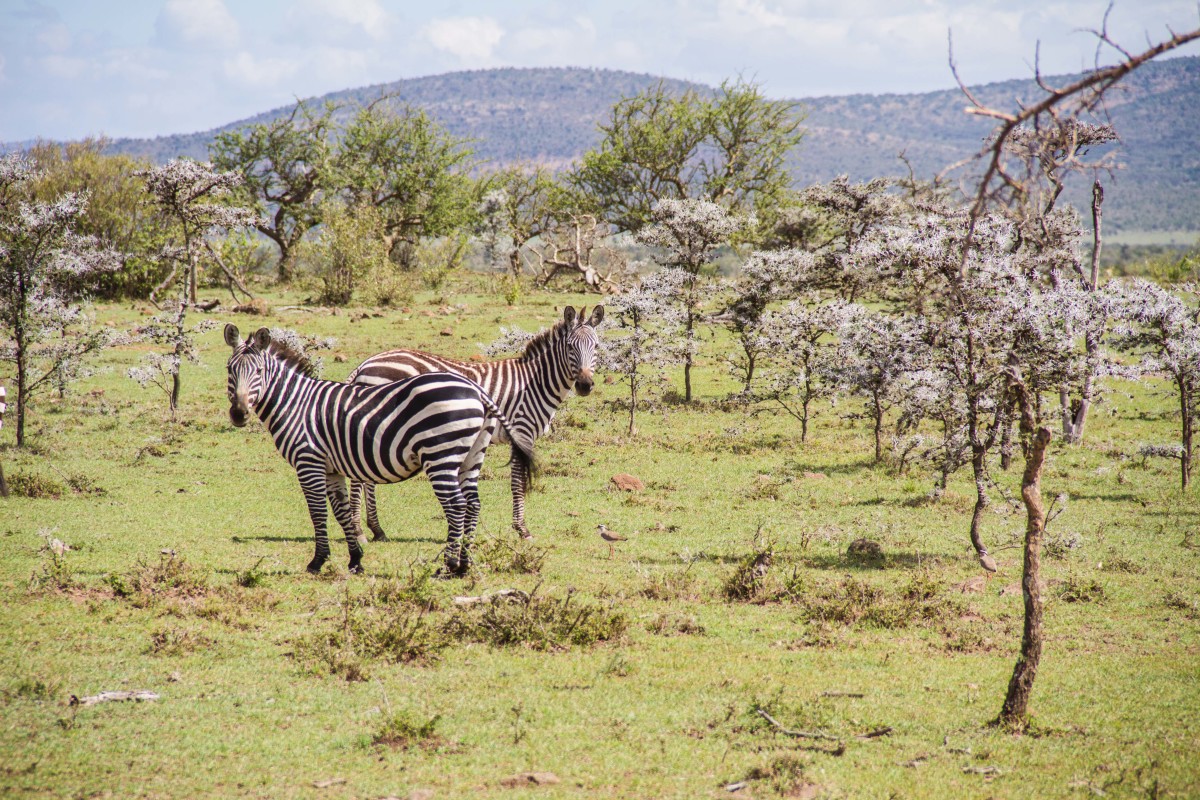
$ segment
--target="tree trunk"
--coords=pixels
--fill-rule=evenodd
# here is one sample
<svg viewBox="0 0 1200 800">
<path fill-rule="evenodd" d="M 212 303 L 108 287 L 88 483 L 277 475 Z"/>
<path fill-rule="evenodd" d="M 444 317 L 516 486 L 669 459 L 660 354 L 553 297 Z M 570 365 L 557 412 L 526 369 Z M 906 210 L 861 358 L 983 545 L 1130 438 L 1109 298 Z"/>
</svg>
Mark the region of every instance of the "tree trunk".
<svg viewBox="0 0 1200 800">
<path fill-rule="evenodd" d="M 18 336 L 16 343 L 17 384 L 17 404 L 16 443 L 18 447 L 23 447 L 25 443 L 25 426 L 26 408 L 28 400 L 27 395 L 27 384 L 28 380 L 26 358 L 26 350 L 27 344 L 23 341 L 23 337 Z"/>
<path fill-rule="evenodd" d="M 1022 582 L 1024 602 L 1024 623 L 1021 649 L 997 723 L 1010 730 L 1023 730 L 1028 722 L 1028 705 L 1041 655 L 1043 607 L 1040 583 L 1040 556 L 1045 520 L 1045 511 L 1040 492 L 1040 480 L 1046 449 L 1053 436 L 1048 428 L 1042 426 L 1032 437 L 1026 453 L 1026 463 L 1022 483 L 1022 499 L 1027 511 L 1027 526 L 1024 550 Z M 1032 416 L 1026 400 L 1023 416 L 1023 423 Z"/>
<path fill-rule="evenodd" d="M 1087 356 L 1088 372 L 1084 379 L 1079 407 L 1071 414 L 1065 388 L 1062 395 L 1063 409 L 1063 436 L 1065 441 L 1072 444 L 1082 444 L 1086 421 L 1095 390 L 1094 379 L 1100 356 L 1100 347 L 1103 331 L 1097 335 L 1088 334 L 1084 337 Z M 1091 256 L 1089 283 L 1088 287 L 1092 293 L 1098 291 L 1100 260 L 1102 245 L 1102 207 L 1104 192 L 1102 184 L 1097 179 L 1093 185 L 1092 213 L 1093 219 L 1093 248 Z"/>
<path fill-rule="evenodd" d="M 8 498 L 10 493 L 6 479 L 4 475 L 2 462 L 0 465 L 0 498 Z"/>
<path fill-rule="evenodd" d="M 1104 197 L 1104 189 L 1099 180 L 1095 180 L 1093 186 L 1092 213 L 1093 217 L 1094 243 L 1091 260 L 1090 284 L 1093 291 L 1098 288 L 1100 256 L 1102 241 L 1101 227 L 1102 219 L 1102 204 Z"/>
<path fill-rule="evenodd" d="M 631 393 L 628 434 L 631 437 L 635 436 L 637 432 L 635 425 L 635 414 L 637 398 L 637 391 L 634 382 L 637 378 L 631 375 Z"/>
<path fill-rule="evenodd" d="M 1177 381 L 1180 397 L 1182 424 L 1182 450 L 1180 458 L 1181 462 L 1181 487 L 1185 492 L 1190 484 L 1190 479 L 1193 437 L 1193 413 L 1191 409 L 1192 402 L 1190 388 L 1184 381 Z"/>
<path fill-rule="evenodd" d="M 976 445 L 972 445 L 972 469 L 977 493 L 977 497 L 972 516 L 969 535 L 973 546 L 979 555 L 987 554 L 987 549 L 982 540 L 980 532 L 984 513 L 989 505 L 989 500 L 986 490 L 985 460 L 986 456 L 986 448 Z"/>
<path fill-rule="evenodd" d="M 685 393 L 684 401 L 691 404 L 692 396 L 691 369 L 693 365 L 693 357 L 692 348 L 694 325 L 693 311 L 689 308 L 687 314 L 687 319 L 685 339 L 687 348 L 684 369 Z"/>
</svg>

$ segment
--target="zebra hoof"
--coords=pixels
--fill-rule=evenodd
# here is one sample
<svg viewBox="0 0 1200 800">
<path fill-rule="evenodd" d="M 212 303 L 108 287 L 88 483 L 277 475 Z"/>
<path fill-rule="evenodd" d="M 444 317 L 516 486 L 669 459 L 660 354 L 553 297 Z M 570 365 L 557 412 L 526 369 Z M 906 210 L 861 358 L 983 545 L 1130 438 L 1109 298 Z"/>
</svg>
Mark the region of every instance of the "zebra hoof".
<svg viewBox="0 0 1200 800">
<path fill-rule="evenodd" d="M 376 530 L 372 538 L 372 541 L 379 542 L 384 542 L 389 540 L 386 534 L 383 530 Z"/>
<path fill-rule="evenodd" d="M 348 572 L 353 575 L 360 575 L 364 574 L 364 570 L 361 563 L 355 562 L 351 562 L 348 568 Z"/>
<path fill-rule="evenodd" d="M 325 559 L 314 559 L 305 567 L 309 573 L 313 575 L 319 575 L 325 562 Z"/>
</svg>

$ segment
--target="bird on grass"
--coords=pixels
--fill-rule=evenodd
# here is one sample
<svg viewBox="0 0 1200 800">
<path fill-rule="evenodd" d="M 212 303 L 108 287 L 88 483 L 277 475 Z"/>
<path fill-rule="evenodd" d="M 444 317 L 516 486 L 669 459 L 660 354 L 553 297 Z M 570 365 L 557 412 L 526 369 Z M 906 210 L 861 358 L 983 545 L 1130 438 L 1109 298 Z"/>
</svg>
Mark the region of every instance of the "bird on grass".
<svg viewBox="0 0 1200 800">
<path fill-rule="evenodd" d="M 597 530 L 601 538 L 608 543 L 611 560 L 613 553 L 613 543 L 618 542 L 627 541 L 627 537 L 622 536 L 608 529 L 605 524 L 601 523 L 597 526 Z"/>
<path fill-rule="evenodd" d="M 985 571 L 987 581 L 990 581 L 992 575 L 998 571 L 998 565 L 994 558 L 985 550 L 978 552 L 978 558 L 980 565 Z"/>
</svg>

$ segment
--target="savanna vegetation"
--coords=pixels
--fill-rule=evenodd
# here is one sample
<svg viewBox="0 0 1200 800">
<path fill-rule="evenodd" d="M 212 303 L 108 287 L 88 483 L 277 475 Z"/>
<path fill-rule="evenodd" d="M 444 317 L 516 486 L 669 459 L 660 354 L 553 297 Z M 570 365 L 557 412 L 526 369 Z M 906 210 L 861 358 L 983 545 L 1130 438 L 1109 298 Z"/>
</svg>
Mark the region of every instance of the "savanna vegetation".
<svg viewBox="0 0 1200 800">
<path fill-rule="evenodd" d="M 1065 176 L 1096 170 L 1090 154 L 1115 134 L 1085 115 L 1119 77 L 1199 32 L 1183 34 L 1011 112 L 969 95 L 978 116 L 1000 120 L 961 190 L 939 175 L 790 185 L 786 161 L 805 138 L 802 110 L 736 80 L 711 95 L 652 86 L 614 105 L 599 144 L 570 169 L 491 168 L 423 111 L 382 96 L 352 110 L 298 105 L 290 115 L 220 136 L 210 164 L 181 159 L 157 166 L 103 154 L 100 142 L 0 159 L 0 376 L 11 390 L 0 458 L 3 617 L 0 748 L 4 792 L 31 796 L 496 797 L 1191 796 L 1197 794 L 1200 511 L 1191 480 L 1200 350 L 1192 264 L 1132 280 L 1102 267 L 1104 184 L 1096 182 L 1090 209 L 1065 202 Z M 606 304 L 596 392 L 569 399 L 535 449 L 541 466 L 527 509 L 533 542 L 512 535 L 502 446 L 485 463 L 478 557 L 465 579 L 439 580 L 442 514 L 422 478 L 379 492 L 388 541 L 368 543 L 362 577 L 330 564 L 315 578 L 304 573 L 313 530 L 295 480 L 261 427 L 230 424 L 219 320 L 272 329 L 337 381 L 370 354 L 400 345 L 467 359 L 513 352 L 569 305 Z"/>
</svg>

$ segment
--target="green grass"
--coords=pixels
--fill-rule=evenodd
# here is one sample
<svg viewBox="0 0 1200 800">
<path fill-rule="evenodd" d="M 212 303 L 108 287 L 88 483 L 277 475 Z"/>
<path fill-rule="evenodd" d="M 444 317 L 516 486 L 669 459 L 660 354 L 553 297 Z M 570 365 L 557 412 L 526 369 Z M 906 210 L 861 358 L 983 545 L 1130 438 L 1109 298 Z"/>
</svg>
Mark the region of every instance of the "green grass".
<svg viewBox="0 0 1200 800">
<path fill-rule="evenodd" d="M 345 575 L 346 547 L 335 539 L 333 564 L 317 579 L 303 572 L 313 550 L 311 526 L 294 476 L 257 422 L 238 430 L 228 423 L 221 331 L 203 337 L 204 368 L 187 367 L 180 421 L 168 423 L 165 400 L 123 377 L 141 350 L 118 350 L 65 401 L 41 401 L 31 414 L 29 450 L 0 447 L 6 473 L 59 496 L 0 500 L 0 795 L 8 797 L 225 797 L 378 798 L 428 787 L 439 797 L 935 797 L 1188 797 L 1200 793 L 1200 502 L 1178 492 L 1174 463 L 1133 458 L 1138 444 L 1177 438 L 1168 397 L 1120 383 L 1097 408 L 1083 447 L 1051 445 L 1044 494 L 1069 493 L 1071 505 L 1048 529 L 1061 545 L 1047 561 L 1046 647 L 1033 696 L 1036 735 L 1012 736 L 986 727 L 999 711 L 1021 634 L 1021 598 L 999 590 L 1018 581 L 1020 513 L 990 513 L 984 533 L 1002 565 L 983 594 L 962 594 L 956 587 L 979 572 L 967 539 L 971 490 L 961 474 L 938 503 L 925 500 L 931 479 L 871 465 L 869 431 L 825 408 L 802 447 L 794 423 L 717 408 L 731 388 L 715 349 L 702 355 L 697 405 L 639 412 L 639 437 L 628 439 L 619 383 L 570 399 L 537 453 L 545 469 L 527 505 L 534 545 L 519 544 L 511 531 L 505 448 L 497 447 L 484 469 L 481 569 L 472 581 L 428 581 L 446 530 L 426 480 L 379 490 L 381 515 L 392 541 L 366 545 L 366 578 Z M 516 309 L 468 289 L 398 311 L 287 311 L 235 320 L 245 332 L 265 323 L 339 338 L 324 374 L 339 379 L 370 353 L 403 344 L 468 357 L 506 325 L 545 326 L 581 296 L 531 294 Z M 157 702 L 70 706 L 69 697 L 138 688 L 159 693 Z M 723 590 L 767 546 L 773 554 L 764 578 L 733 602 Z M 462 609 L 451 598 L 519 588 L 535 601 Z M 840 737 L 844 754 L 828 754 L 837 742 L 787 738 L 762 719 L 759 708 L 786 727 Z M 500 781 L 526 771 L 553 771 L 559 784 L 513 790 Z M 845 548 L 861 536 L 881 543 L 879 558 L 850 559 Z M 594 529 L 600 521 L 629 537 L 611 557 Z M 126 326 L 143 318 L 145 310 L 111 305 L 100 316 Z M 618 493 L 608 479 L 629 471 L 648 485 L 643 493 Z M 45 544 L 54 536 L 73 547 L 56 560 Z M 1012 492 L 1020 479 L 1015 470 L 997 477 Z M 887 726 L 892 734 L 864 740 L 855 735 Z"/>
</svg>

